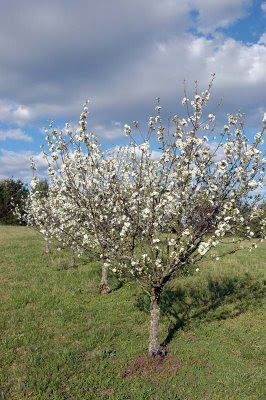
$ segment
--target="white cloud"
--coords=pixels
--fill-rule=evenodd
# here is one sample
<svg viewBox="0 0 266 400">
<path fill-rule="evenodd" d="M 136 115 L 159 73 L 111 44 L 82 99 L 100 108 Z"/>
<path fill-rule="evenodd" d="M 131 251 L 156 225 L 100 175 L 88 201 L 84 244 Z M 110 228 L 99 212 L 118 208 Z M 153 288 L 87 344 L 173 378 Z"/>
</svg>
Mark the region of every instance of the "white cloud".
<svg viewBox="0 0 266 400">
<path fill-rule="evenodd" d="M 151 148 L 151 160 L 156 161 L 158 161 L 160 158 L 162 154 L 162 152 L 157 150 L 152 150 Z M 142 156 L 142 152 L 137 147 L 136 152 L 136 156 L 140 158 Z"/>
<path fill-rule="evenodd" d="M 265 45 L 266 47 L 266 32 L 262 34 L 260 38 L 258 43 L 261 44 Z"/>
<path fill-rule="evenodd" d="M 120 81 L 127 84 L 118 86 L 115 81 L 110 81 L 104 92 L 99 89 L 98 96 L 95 100 L 95 107 L 107 111 L 111 101 L 113 111 L 120 110 L 119 117 L 124 116 L 123 122 L 131 124 L 134 119 L 140 120 L 143 116 L 146 122 L 149 116 L 154 114 L 155 97 L 160 95 L 162 104 L 162 113 L 180 113 L 180 100 L 183 96 L 182 82 L 185 77 L 192 86 L 195 79 L 199 79 L 201 89 L 205 88 L 212 72 L 216 72 L 217 77 L 213 89 L 214 97 L 213 108 L 217 99 L 223 97 L 223 103 L 221 111 L 228 112 L 234 112 L 240 109 L 248 114 L 248 116 L 253 116 L 258 107 L 266 107 L 266 98 L 264 89 L 266 82 L 265 68 L 266 62 L 266 47 L 260 44 L 256 44 L 249 46 L 232 39 L 221 37 L 210 39 L 204 37 L 198 38 L 189 34 L 179 39 L 174 37 L 166 41 L 155 44 L 146 55 L 124 70 L 120 70 Z M 178 59 L 182 59 L 182 67 L 178 68 Z M 258 122 L 262 121 L 260 116 Z"/>
<path fill-rule="evenodd" d="M 143 97 L 150 98 L 154 91 L 158 92 L 163 86 L 172 87 L 185 77 L 201 77 L 204 63 L 189 65 L 184 62 L 190 50 L 190 40 L 185 33 L 191 26 L 202 32 L 213 32 L 219 27 L 227 26 L 246 14 L 252 0 L 186 0 L 182 1 L 172 0 L 137 0 L 130 2 L 118 0 L 113 4 L 108 0 L 97 2 L 90 0 L 86 2 L 80 1 L 63 3 L 59 0 L 48 0 L 37 5 L 35 1 L 29 0 L 26 4 L 11 0 L 1 7 L 0 24 L 0 83 L 2 95 L 18 104 L 23 104 L 24 109 L 18 108 L 15 113 L 8 112 L 7 119 L 14 119 L 24 123 L 38 117 L 52 118 L 61 117 L 71 119 L 79 112 L 79 108 L 85 98 L 89 97 L 95 103 L 96 119 L 99 125 L 106 125 L 107 121 L 117 118 L 123 120 L 122 115 L 129 106 L 137 110 L 136 91 L 140 102 Z M 166 57 L 170 58 L 167 51 L 169 41 L 179 41 L 179 45 L 174 50 L 170 66 L 165 66 L 163 49 L 166 42 Z M 194 44 L 194 53 L 200 57 L 202 49 Z M 194 9 L 198 14 L 196 22 L 192 21 L 191 13 Z M 159 42 L 160 51 L 157 57 L 153 57 L 153 52 L 157 53 L 156 46 Z M 148 63 L 152 58 L 156 58 L 157 66 Z M 119 91 L 127 95 L 119 98 Z M 126 90 L 129 85 L 134 90 Z M 153 74 L 146 73 L 149 68 Z M 10 30 L 11 22 L 14 29 Z M 142 103 L 139 107 L 143 109 Z"/>
<path fill-rule="evenodd" d="M 125 137 L 123 129 L 122 123 L 118 122 L 112 122 L 109 127 L 106 127 L 102 125 L 96 125 L 90 130 L 98 136 L 104 138 L 108 140 L 115 140 L 120 138 Z"/>
<path fill-rule="evenodd" d="M 199 31 L 205 33 L 209 33 L 213 32 L 218 28 L 223 28 L 228 26 L 246 15 L 247 15 L 249 6 L 252 4 L 252 0 L 225 0 L 221 1 L 207 0 L 187 0 L 191 8 L 198 12 L 198 16 L 196 19 L 197 26 Z"/>
<path fill-rule="evenodd" d="M 115 146 L 110 150 L 110 154 L 117 157 L 118 155 L 123 158 L 128 152 L 129 148 L 126 144 L 125 146 Z M 154 150 L 151 149 L 151 159 L 155 161 L 158 161 L 160 158 L 162 154 L 162 151 Z M 136 148 L 135 151 L 136 157 L 139 158 L 141 157 L 142 153 L 142 151 L 138 148 Z"/>
<path fill-rule="evenodd" d="M 21 140 L 27 142 L 31 142 L 33 141 L 32 137 L 28 135 L 23 131 L 19 128 L 14 129 L 0 130 L 0 141 L 4 141 L 8 139 L 15 140 Z"/>
<path fill-rule="evenodd" d="M 151 152 L 151 159 L 156 161 L 159 160 L 162 154 L 162 153 L 161 151 L 153 150 Z"/>
<path fill-rule="evenodd" d="M 261 8 L 263 12 L 266 12 L 266 2 L 262 2 L 264 3 L 261 3 Z"/>
<path fill-rule="evenodd" d="M 210 151 L 213 153 L 215 153 L 213 157 L 213 161 L 216 162 L 220 161 L 225 158 L 224 148 L 223 147 L 219 147 L 219 143 L 214 141 L 209 144 Z"/>
<path fill-rule="evenodd" d="M 193 81 L 198 78 L 201 88 L 205 88 L 212 72 L 216 72 L 217 77 L 213 92 L 214 109 L 218 99 L 224 98 L 220 114 L 240 109 L 248 114 L 250 126 L 257 127 L 266 109 L 265 83 L 266 48 L 264 34 L 256 44 L 249 45 L 229 38 L 217 32 L 217 28 L 226 27 L 247 15 L 252 0 L 183 0 L 155 0 L 115 1 L 103 0 L 99 2 L 78 0 L 74 2 L 57 0 L 48 0 L 37 5 L 35 1 L 20 2 L 10 0 L 1 6 L 0 23 L 0 82 L 2 101 L 0 99 L 0 121 L 26 126 L 40 120 L 39 125 L 47 125 L 49 117 L 57 122 L 57 118 L 76 121 L 85 98 L 91 99 L 88 127 L 102 138 L 117 144 L 123 135 L 123 123 L 131 125 L 133 120 L 138 119 L 142 128 L 146 130 L 148 117 L 154 114 L 155 96 L 161 96 L 163 117 L 168 117 L 170 113 L 181 113 L 180 100 L 183 96 L 182 79 L 187 78 L 189 88 L 193 90 Z M 191 27 L 196 34 L 188 33 Z M 204 33 L 199 37 L 198 32 Z"/>
<path fill-rule="evenodd" d="M 24 125 L 32 120 L 33 116 L 31 110 L 27 106 L 16 104 L 12 104 L 2 100 L 2 102 L 0 99 L 0 121 L 4 122 L 13 123 L 20 125 Z"/>
<path fill-rule="evenodd" d="M 7 177 L 13 177 L 17 179 L 21 179 L 26 182 L 30 181 L 32 177 L 32 172 L 30 166 L 30 159 L 33 155 L 38 169 L 38 176 L 45 176 L 45 172 L 47 167 L 46 161 L 42 157 L 41 153 L 36 155 L 29 151 L 18 152 L 6 150 L 4 149 L 0 149 L 0 163 L 1 167 L 0 172 L 0 179 L 3 179 Z"/>
</svg>

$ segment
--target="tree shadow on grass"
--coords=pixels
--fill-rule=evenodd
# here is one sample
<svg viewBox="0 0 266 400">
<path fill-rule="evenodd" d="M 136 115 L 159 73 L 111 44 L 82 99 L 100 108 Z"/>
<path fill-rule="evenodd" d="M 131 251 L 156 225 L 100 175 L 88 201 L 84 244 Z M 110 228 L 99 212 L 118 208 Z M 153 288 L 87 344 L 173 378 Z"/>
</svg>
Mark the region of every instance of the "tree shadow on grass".
<svg viewBox="0 0 266 400">
<path fill-rule="evenodd" d="M 192 282 L 185 286 L 180 286 L 173 288 L 165 288 L 161 296 L 160 302 L 161 308 L 161 314 L 169 319 L 169 326 L 167 335 L 161 345 L 165 347 L 171 342 L 177 331 L 194 322 L 220 320 L 234 317 L 239 315 L 248 309 L 260 304 L 263 298 L 266 297 L 266 281 L 254 279 L 248 273 L 243 276 L 213 278 L 209 277 L 206 282 Z M 136 300 L 136 306 L 143 311 L 149 312 L 149 299 L 147 295 L 141 293 Z"/>
</svg>

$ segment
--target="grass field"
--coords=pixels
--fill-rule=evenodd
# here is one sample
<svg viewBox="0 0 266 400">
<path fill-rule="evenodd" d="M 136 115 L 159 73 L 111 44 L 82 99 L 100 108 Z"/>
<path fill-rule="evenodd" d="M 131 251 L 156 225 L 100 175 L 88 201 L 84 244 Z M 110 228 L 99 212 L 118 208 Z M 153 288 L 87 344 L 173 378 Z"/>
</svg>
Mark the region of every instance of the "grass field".
<svg viewBox="0 0 266 400">
<path fill-rule="evenodd" d="M 266 243 L 259 244 L 259 248 L 251 253 L 245 251 L 213 263 L 203 263 L 198 273 L 173 282 L 162 298 L 163 315 L 160 335 L 169 352 L 176 362 L 174 366 L 166 362 L 154 371 L 132 369 L 135 360 L 147 350 L 149 320 L 147 300 L 135 283 L 126 283 L 121 288 L 115 278 L 111 277 L 112 294 L 102 297 L 98 293 L 100 274 L 97 262 L 80 261 L 77 269 L 67 268 L 70 256 L 66 251 L 54 252 L 49 256 L 44 255 L 42 238 L 33 230 L 23 227 L 8 227 L 0 226 L 0 331 L 1 335 L 0 354 L 0 399 L 12 400 L 37 399 L 99 399 L 130 400 L 148 399 L 159 400 L 212 400 L 219 399 L 228 400 L 266 400 Z"/>
</svg>

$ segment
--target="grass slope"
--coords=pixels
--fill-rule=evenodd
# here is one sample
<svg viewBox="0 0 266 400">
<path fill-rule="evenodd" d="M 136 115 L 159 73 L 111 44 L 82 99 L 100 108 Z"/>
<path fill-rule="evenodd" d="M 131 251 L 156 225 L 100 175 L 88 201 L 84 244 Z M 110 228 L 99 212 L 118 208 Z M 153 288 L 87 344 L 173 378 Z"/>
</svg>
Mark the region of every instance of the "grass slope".
<svg viewBox="0 0 266 400">
<path fill-rule="evenodd" d="M 245 251 L 218 262 L 203 264 L 196 275 L 174 281 L 166 291 L 162 299 L 163 311 L 161 331 L 161 340 L 168 344 L 168 352 L 179 360 L 180 367 L 171 371 L 165 364 L 164 371 L 148 373 L 144 371 L 125 377 L 124 373 L 139 355 L 146 351 L 147 345 L 149 320 L 147 299 L 133 282 L 119 288 L 115 277 L 110 278 L 114 291 L 103 298 L 97 292 L 100 276 L 98 263 L 80 260 L 78 269 L 67 269 L 69 253 L 54 251 L 51 256 L 44 255 L 42 238 L 33 230 L 23 227 L 8 227 L 0 226 L 0 331 L 1 335 L 0 354 L 0 399 L 31 399 L 67 399 L 103 399 L 128 400 L 149 399 L 158 400 L 247 399 L 266 400 L 266 339 L 265 330 L 266 312 L 265 289 L 266 244 L 260 244 L 258 249 L 251 254 Z"/>
</svg>

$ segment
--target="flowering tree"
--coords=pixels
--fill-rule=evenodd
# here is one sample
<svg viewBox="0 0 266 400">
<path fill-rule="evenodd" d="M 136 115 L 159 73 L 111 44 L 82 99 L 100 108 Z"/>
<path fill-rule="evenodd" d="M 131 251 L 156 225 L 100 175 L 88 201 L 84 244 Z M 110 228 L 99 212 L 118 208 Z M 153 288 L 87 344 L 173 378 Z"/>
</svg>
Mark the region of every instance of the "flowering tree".
<svg viewBox="0 0 266 400">
<path fill-rule="evenodd" d="M 113 251 L 118 237 L 120 238 L 120 233 L 124 223 L 118 217 L 119 200 L 117 188 L 120 183 L 119 172 L 121 165 L 121 161 L 117 152 L 103 152 L 94 134 L 87 132 L 87 118 L 88 110 L 86 101 L 80 117 L 79 126 L 74 132 L 67 123 L 64 130 L 51 129 L 46 131 L 47 149 L 43 149 L 43 157 L 47 160 L 48 171 L 50 182 L 49 197 L 44 204 L 36 193 L 32 193 L 31 198 L 32 210 L 31 214 L 41 224 L 43 233 L 50 237 L 55 237 L 66 245 L 75 248 L 78 254 L 91 252 L 102 261 L 102 277 L 99 291 L 103 294 L 110 292 L 108 284 L 108 270 L 110 255 Z M 44 214 L 49 215 L 49 220 L 43 221 L 42 214 L 43 206 L 45 210 Z M 38 181 L 35 176 L 31 184 L 35 187 Z M 37 168 L 32 164 L 33 169 Z"/>
<path fill-rule="evenodd" d="M 49 217 L 50 214 L 49 210 L 48 191 L 48 181 L 41 181 L 35 178 L 31 181 L 31 191 L 29 192 L 27 197 L 23 199 L 22 205 L 19 205 L 16 199 L 12 199 L 13 214 L 17 219 L 20 223 L 36 228 L 39 232 L 43 234 L 44 239 L 45 243 L 45 253 L 49 254 L 50 251 L 48 242 L 49 238 L 51 221 Z M 34 172 L 35 168 L 36 170 L 33 160 L 31 166 Z"/>
<path fill-rule="evenodd" d="M 60 203 L 60 207 L 58 207 L 58 192 L 56 192 L 47 186 L 44 191 L 43 188 L 44 184 L 35 175 L 31 183 L 31 190 L 24 206 L 25 215 L 21 217 L 27 224 L 27 225 L 35 228 L 43 235 L 45 243 L 45 253 L 48 254 L 50 252 L 49 247 L 49 243 L 53 238 L 60 242 L 62 246 L 70 248 L 72 251 L 72 267 L 76 266 L 75 261 L 75 255 L 77 251 L 78 241 L 76 230 L 70 215 L 67 212 L 67 208 Z M 36 167 L 34 161 L 32 161 L 32 167 L 33 171 L 36 171 Z"/>
<path fill-rule="evenodd" d="M 77 223 L 76 227 L 84 242 L 101 255 L 104 268 L 111 266 L 112 270 L 119 275 L 126 274 L 136 280 L 150 297 L 150 326 L 149 353 L 155 355 L 164 353 L 159 343 L 160 296 L 165 286 L 177 272 L 195 270 L 197 265 L 211 249 L 210 257 L 218 261 L 226 252 L 219 256 L 215 248 L 229 232 L 236 251 L 243 248 L 242 240 L 250 240 L 249 250 L 258 246 L 252 240 L 254 233 L 251 228 L 251 221 L 260 215 L 258 190 L 263 186 L 266 160 L 260 149 L 266 127 L 266 115 L 264 115 L 262 131 L 255 135 L 253 142 L 249 143 L 243 129 L 243 116 L 239 113 L 235 115 L 228 114 L 226 123 L 219 131 L 216 126 L 216 116 L 211 112 L 204 116 L 210 97 L 213 78 L 207 89 L 199 95 L 198 88 L 191 102 L 186 94 L 182 102 L 185 108 L 186 118 L 176 115 L 171 118 L 171 124 L 164 125 L 161 115 L 160 98 L 155 109 L 157 115 L 150 117 L 147 134 L 143 135 L 136 120 L 133 124 L 136 132 L 125 124 L 125 133 L 129 138 L 129 145 L 106 152 L 102 151 L 95 135 L 87 132 L 87 102 L 81 115 L 78 131 L 72 132 L 67 124 L 64 132 L 52 131 L 47 137 L 49 148 L 49 157 L 55 162 L 60 161 L 56 169 L 49 163 L 48 170 L 54 190 L 63 197 L 73 218 Z M 240 206 L 249 203 L 250 213 L 240 214 Z M 261 217 L 260 228 L 265 238 L 266 219 Z M 154 157 L 153 148 L 157 148 L 158 158 Z"/>
<path fill-rule="evenodd" d="M 132 140 L 129 153 L 129 166 L 128 197 L 124 204 L 124 214 L 129 216 L 129 224 L 124 226 L 127 238 L 132 244 L 130 261 L 119 264 L 119 268 L 128 270 L 134 276 L 149 295 L 151 303 L 151 316 L 149 350 L 151 354 L 162 354 L 158 339 L 160 308 L 160 296 L 164 287 L 176 272 L 193 268 L 207 253 L 210 249 L 215 248 L 226 234 L 236 235 L 234 252 L 241 248 L 242 239 L 252 239 L 254 233 L 251 229 L 251 221 L 258 216 L 262 209 L 258 207 L 259 196 L 248 200 L 251 212 L 245 216 L 240 216 L 239 208 L 253 192 L 263 185 L 265 159 L 261 158 L 261 152 L 259 148 L 266 125 L 266 118 L 264 114 L 262 131 L 255 135 L 254 142 L 250 145 L 243 131 L 242 115 L 228 115 L 228 122 L 223 128 L 218 140 L 215 136 L 215 116 L 211 113 L 206 118 L 202 117 L 203 110 L 209 99 L 211 86 L 199 96 L 197 92 L 191 103 L 193 114 L 188 107 L 189 100 L 185 97 L 183 103 L 187 110 L 187 119 L 176 116 L 172 117 L 173 127 L 168 131 L 162 123 L 160 115 L 161 106 L 156 107 L 157 115 L 150 118 L 149 124 L 150 130 L 144 144 L 138 145 Z M 150 136 L 156 131 L 162 152 L 158 161 L 154 160 L 150 145 Z M 265 219 L 260 220 L 260 229 L 265 232 Z M 124 130 L 131 137 L 131 128 L 127 125 Z M 212 257 L 218 261 L 220 256 L 213 251 Z M 256 247 L 256 243 L 251 243 L 250 250 Z M 135 153 L 139 154 L 138 160 Z"/>
</svg>

